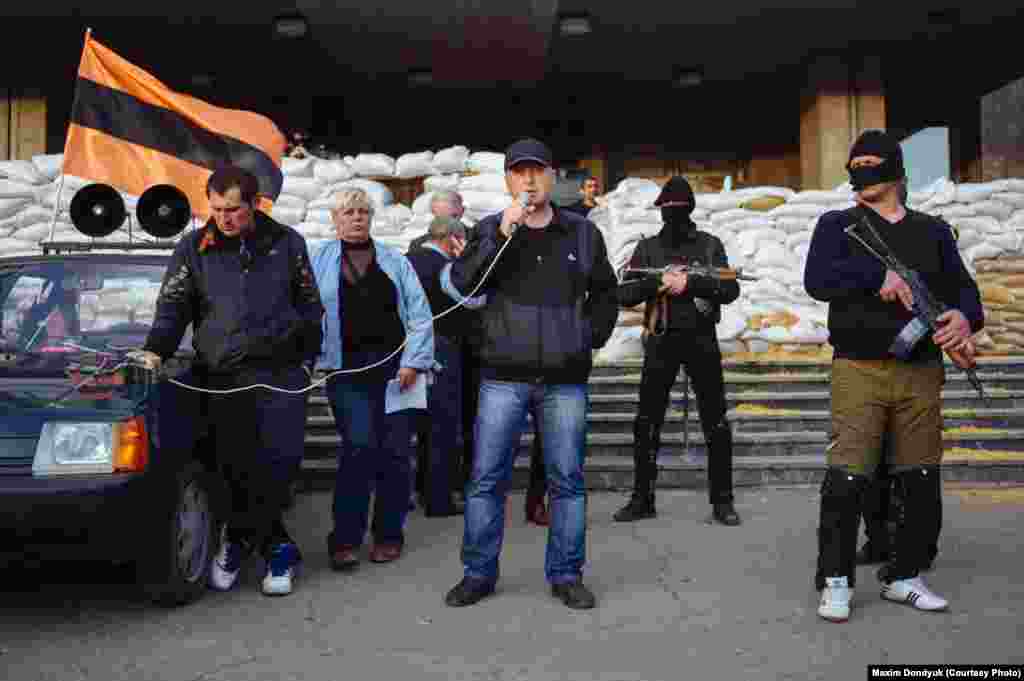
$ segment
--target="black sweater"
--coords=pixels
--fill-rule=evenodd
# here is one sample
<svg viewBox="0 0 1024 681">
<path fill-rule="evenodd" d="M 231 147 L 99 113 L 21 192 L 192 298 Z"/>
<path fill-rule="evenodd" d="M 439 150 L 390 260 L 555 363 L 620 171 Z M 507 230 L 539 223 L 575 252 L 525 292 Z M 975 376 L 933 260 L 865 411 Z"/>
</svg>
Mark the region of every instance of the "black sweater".
<svg viewBox="0 0 1024 681">
<path fill-rule="evenodd" d="M 896 337 L 913 316 L 900 302 L 885 302 L 878 295 L 886 275 L 886 267 L 843 231 L 860 218 L 860 210 L 866 210 L 871 223 L 903 264 L 919 273 L 935 297 L 950 307 L 959 309 L 969 321 L 973 333 L 984 326 L 984 315 L 977 286 L 965 268 L 948 224 L 936 217 L 910 210 L 898 223 L 890 223 L 870 209 L 853 208 L 848 210 L 828 212 L 819 219 L 809 248 L 804 276 L 806 290 L 812 298 L 829 303 L 828 327 L 835 357 L 853 359 L 885 359 L 893 357 L 888 350 Z M 934 361 L 940 357 L 940 351 L 929 335 L 915 349 L 910 361 Z"/>
</svg>

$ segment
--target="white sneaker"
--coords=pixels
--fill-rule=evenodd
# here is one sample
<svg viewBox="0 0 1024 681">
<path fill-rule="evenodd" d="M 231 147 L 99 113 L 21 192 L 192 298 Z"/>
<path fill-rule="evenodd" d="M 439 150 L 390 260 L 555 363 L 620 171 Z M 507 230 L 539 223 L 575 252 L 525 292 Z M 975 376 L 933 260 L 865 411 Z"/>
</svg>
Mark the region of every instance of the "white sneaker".
<svg viewBox="0 0 1024 681">
<path fill-rule="evenodd" d="M 849 618 L 853 591 L 848 585 L 847 577 L 826 578 L 826 587 L 822 590 L 818 613 L 820 617 L 833 622 L 846 622 Z"/>
<path fill-rule="evenodd" d="M 270 558 L 267 562 L 267 571 L 262 583 L 262 594 L 269 596 L 282 596 L 292 593 L 293 587 L 293 581 L 298 563 L 297 549 L 293 544 L 283 543 L 272 546 Z"/>
<path fill-rule="evenodd" d="M 888 584 L 883 584 L 881 594 L 883 598 L 896 602 L 907 603 L 920 610 L 927 611 L 938 611 L 945 610 L 948 606 L 948 602 L 930 590 L 924 583 L 920 576 L 911 579 L 897 580 Z"/>
<path fill-rule="evenodd" d="M 244 550 L 242 545 L 228 540 L 226 526 L 222 529 L 220 547 L 211 564 L 209 579 L 209 585 L 214 589 L 220 591 L 229 591 L 237 581 L 240 572 Z"/>
</svg>

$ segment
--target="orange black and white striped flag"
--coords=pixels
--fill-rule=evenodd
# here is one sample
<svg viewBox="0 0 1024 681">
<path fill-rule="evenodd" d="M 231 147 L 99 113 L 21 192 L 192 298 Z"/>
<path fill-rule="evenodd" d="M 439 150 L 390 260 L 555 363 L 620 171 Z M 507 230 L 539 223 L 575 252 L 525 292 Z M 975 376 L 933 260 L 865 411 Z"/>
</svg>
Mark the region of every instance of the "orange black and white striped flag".
<svg viewBox="0 0 1024 681">
<path fill-rule="evenodd" d="M 194 215 L 206 218 L 210 214 L 205 185 L 214 168 L 227 163 L 242 167 L 257 175 L 264 209 L 279 196 L 283 182 L 280 164 L 287 144 L 283 134 L 270 119 L 257 113 L 216 107 L 193 97 L 172 91 L 162 83 L 87 35 L 77 77 L 75 98 L 65 148 L 63 173 L 111 185 L 128 194 L 140 195 L 155 184 L 172 184 L 186 193 Z"/>
</svg>

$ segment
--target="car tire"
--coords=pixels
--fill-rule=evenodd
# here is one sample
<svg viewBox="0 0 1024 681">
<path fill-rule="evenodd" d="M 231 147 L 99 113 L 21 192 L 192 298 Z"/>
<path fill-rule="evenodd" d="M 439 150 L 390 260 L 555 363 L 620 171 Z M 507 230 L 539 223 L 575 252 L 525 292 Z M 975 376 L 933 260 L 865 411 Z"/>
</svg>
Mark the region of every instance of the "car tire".
<svg viewBox="0 0 1024 681">
<path fill-rule="evenodd" d="M 218 547 L 215 490 L 220 488 L 198 462 L 192 462 L 176 475 L 170 490 L 170 498 L 161 517 L 160 526 L 154 533 L 153 541 L 140 565 L 143 589 L 152 602 L 165 607 L 175 607 L 195 601 L 205 593 L 210 565 Z"/>
</svg>

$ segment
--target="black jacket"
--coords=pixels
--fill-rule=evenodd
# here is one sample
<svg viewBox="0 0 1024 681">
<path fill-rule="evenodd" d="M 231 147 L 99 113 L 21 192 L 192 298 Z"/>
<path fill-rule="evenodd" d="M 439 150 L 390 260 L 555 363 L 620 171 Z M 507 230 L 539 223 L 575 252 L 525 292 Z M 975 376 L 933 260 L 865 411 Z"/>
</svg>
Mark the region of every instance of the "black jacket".
<svg viewBox="0 0 1024 681">
<path fill-rule="evenodd" d="M 423 247 L 410 251 L 407 257 L 416 272 L 430 303 L 432 313 L 435 317 L 456 305 L 455 301 L 441 289 L 440 275 L 445 266 L 450 262 L 449 258 L 435 250 L 424 245 Z M 463 306 L 449 312 L 443 317 L 434 321 L 434 333 L 455 341 L 467 340 L 473 331 L 473 310 Z"/>
<path fill-rule="evenodd" d="M 804 275 L 805 288 L 812 298 L 829 303 L 829 339 L 836 357 L 851 359 L 887 359 L 893 340 L 912 318 L 912 314 L 901 303 L 883 301 L 878 295 L 886 275 L 886 267 L 844 232 L 846 228 L 866 215 L 885 242 L 904 265 L 918 272 L 935 297 L 950 307 L 959 309 L 970 322 L 972 332 L 980 331 L 985 322 L 978 287 L 965 268 L 948 224 L 936 217 L 910 210 L 901 222 L 891 224 L 869 209 L 853 208 L 842 211 L 830 211 L 820 217 L 809 247 Z M 910 357 L 911 361 L 935 361 L 942 354 L 929 335 L 920 342 Z"/>
<path fill-rule="evenodd" d="M 510 243 L 476 295 L 487 294 L 488 300 L 482 309 L 479 352 L 482 376 L 507 380 L 542 380 L 549 383 L 585 383 L 592 367 L 592 351 L 605 345 L 617 320 L 616 279 L 608 259 L 603 236 L 594 224 L 576 214 L 555 208 L 553 222 L 541 231 L 521 226 L 508 242 L 500 231 L 501 214 L 492 215 L 477 224 L 477 235 L 453 266 L 451 274 L 452 285 L 465 296 L 472 293 L 504 244 Z"/>
<path fill-rule="evenodd" d="M 155 319 L 144 348 L 166 358 L 174 354 L 189 323 L 193 324 L 193 346 L 196 352 L 195 363 L 213 373 L 227 373 L 247 368 L 295 366 L 315 359 L 321 350 L 323 309 L 310 264 L 305 240 L 299 233 L 256 211 L 254 232 L 246 241 L 249 257 L 242 257 L 239 238 L 229 239 L 220 234 L 212 220 L 206 226 L 183 237 L 175 248 L 158 297 Z"/>
<path fill-rule="evenodd" d="M 627 267 L 660 268 L 668 265 L 697 263 L 708 265 L 709 255 L 711 265 L 717 267 L 729 267 L 723 243 L 716 236 L 695 229 L 686 237 L 674 229 L 666 226 L 656 236 L 644 239 L 639 242 Z M 738 280 L 725 280 L 689 275 L 685 293 L 668 298 L 668 329 L 701 330 L 714 334 L 714 326 L 720 319 L 720 305 L 732 303 L 739 297 L 740 291 Z M 631 307 L 647 302 L 649 315 L 661 284 L 660 277 L 649 276 L 644 278 L 627 277 L 618 292 L 620 304 Z M 711 314 L 705 314 L 699 310 L 694 299 L 699 297 L 711 303 Z"/>
</svg>

